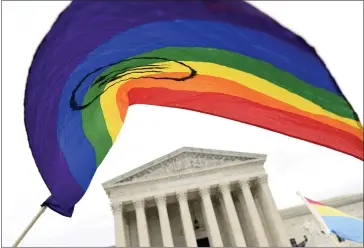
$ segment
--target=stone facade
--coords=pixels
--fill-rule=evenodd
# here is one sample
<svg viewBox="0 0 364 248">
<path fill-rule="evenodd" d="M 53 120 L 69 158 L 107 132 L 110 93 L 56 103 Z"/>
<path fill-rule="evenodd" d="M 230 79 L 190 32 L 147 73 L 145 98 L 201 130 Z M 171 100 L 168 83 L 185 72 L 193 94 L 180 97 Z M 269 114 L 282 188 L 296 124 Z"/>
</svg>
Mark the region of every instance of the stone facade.
<svg viewBox="0 0 364 248">
<path fill-rule="evenodd" d="M 303 207 L 296 207 L 279 212 L 272 197 L 267 181 L 267 176 L 263 166 L 267 157 L 261 154 L 257 154 L 200 149 L 185 147 L 164 156 L 103 184 L 104 188 L 110 199 L 114 217 L 116 246 L 164 247 L 183 246 L 193 247 L 200 246 L 260 247 L 275 246 L 286 247 L 290 246 L 289 238 L 296 238 L 298 244 L 303 237 L 304 231 L 302 221 L 309 225 L 310 216 Z M 318 235 L 314 239 L 324 244 L 325 237 Z M 313 224 L 307 232 L 310 242 L 313 231 Z"/>
</svg>

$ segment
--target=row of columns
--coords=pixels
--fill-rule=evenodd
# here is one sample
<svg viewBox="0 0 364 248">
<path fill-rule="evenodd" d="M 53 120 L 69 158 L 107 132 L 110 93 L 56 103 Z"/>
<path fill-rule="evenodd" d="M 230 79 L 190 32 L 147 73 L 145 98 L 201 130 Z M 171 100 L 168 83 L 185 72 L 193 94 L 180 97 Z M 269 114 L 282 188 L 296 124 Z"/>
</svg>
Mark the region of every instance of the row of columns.
<svg viewBox="0 0 364 248">
<path fill-rule="evenodd" d="M 241 247 L 246 247 L 246 243 L 243 232 L 231 194 L 230 183 L 219 185 L 219 191 L 221 195 L 223 206 L 226 210 L 227 217 L 230 227 L 234 246 Z M 241 190 L 240 197 L 244 197 L 240 201 L 245 203 L 249 215 L 252 221 L 252 227 L 256 236 L 259 246 L 268 247 L 269 245 L 267 237 L 251 191 L 249 183 L 245 181 L 239 182 Z M 210 187 L 203 187 L 198 189 L 201 198 L 209 239 L 213 247 L 223 247 L 222 239 L 210 194 Z M 189 208 L 188 202 L 187 191 L 176 193 L 178 201 L 184 234 L 186 245 L 188 247 L 197 247 L 196 237 Z M 162 236 L 163 246 L 168 247 L 174 247 L 173 240 L 169 218 L 167 210 L 166 196 L 158 196 L 156 200 L 159 217 Z M 144 200 L 133 201 L 135 207 L 139 242 L 139 247 L 151 247 L 150 242 L 145 209 L 145 204 Z M 260 182 L 262 190 L 261 196 L 267 211 L 266 216 L 268 216 L 268 222 L 274 225 L 280 225 L 274 228 L 279 230 L 273 234 L 277 235 L 279 240 L 285 235 L 279 235 L 282 220 L 279 215 L 278 211 L 274 211 L 275 204 L 271 195 L 267 190 L 267 186 L 263 185 L 268 182 L 264 180 Z M 122 205 L 113 206 L 115 222 L 115 235 L 117 247 L 123 247 L 127 246 L 124 218 L 122 209 Z M 283 239 L 282 241 L 276 244 L 286 245 Z"/>
</svg>

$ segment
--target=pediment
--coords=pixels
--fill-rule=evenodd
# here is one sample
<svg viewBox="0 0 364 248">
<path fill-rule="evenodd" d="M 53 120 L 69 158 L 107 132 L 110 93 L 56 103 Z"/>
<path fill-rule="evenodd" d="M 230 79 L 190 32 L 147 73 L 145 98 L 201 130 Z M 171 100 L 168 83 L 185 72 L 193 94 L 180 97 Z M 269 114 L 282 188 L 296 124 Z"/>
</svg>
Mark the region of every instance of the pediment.
<svg viewBox="0 0 364 248">
<path fill-rule="evenodd" d="M 184 147 L 144 165 L 137 168 L 105 183 L 104 186 L 109 186 L 117 184 L 150 179 L 163 177 L 164 176 L 175 175 L 181 173 L 185 173 L 216 167 L 222 166 L 236 162 L 244 162 L 251 160 L 265 158 L 267 155 L 246 153 L 205 149 Z"/>
</svg>

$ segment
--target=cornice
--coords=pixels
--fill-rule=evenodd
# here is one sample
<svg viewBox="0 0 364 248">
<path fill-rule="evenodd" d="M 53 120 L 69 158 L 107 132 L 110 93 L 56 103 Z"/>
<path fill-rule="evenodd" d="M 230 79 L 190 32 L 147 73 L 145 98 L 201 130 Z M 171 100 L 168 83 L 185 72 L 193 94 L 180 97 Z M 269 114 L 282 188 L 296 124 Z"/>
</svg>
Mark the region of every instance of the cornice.
<svg viewBox="0 0 364 248">
<path fill-rule="evenodd" d="M 189 193 L 198 193 L 198 198 L 207 192 L 209 192 L 213 188 L 219 192 L 219 185 L 229 185 L 238 183 L 242 180 L 255 180 L 259 177 L 265 176 L 265 172 L 257 172 L 259 173 L 254 173 L 248 176 L 237 175 L 234 177 L 229 177 L 224 180 L 218 182 L 212 183 L 211 182 L 203 183 L 200 185 L 195 185 L 192 187 L 187 185 L 183 186 L 173 187 L 168 187 L 162 192 L 156 195 L 154 195 L 153 191 L 148 192 L 142 191 L 139 189 L 135 191 L 132 190 L 128 191 L 128 194 L 115 194 L 112 201 L 116 202 L 120 202 L 123 204 L 128 204 L 141 199 L 145 199 L 147 201 L 161 195 L 161 194 L 167 197 L 170 196 L 175 196 L 179 197 L 183 194 L 188 197 Z"/>
<path fill-rule="evenodd" d="M 144 178 L 139 180 L 120 183 L 116 183 L 116 184 L 105 187 L 105 191 L 109 192 L 110 191 L 116 188 L 134 185 L 136 186 L 148 183 L 152 183 L 154 184 L 163 182 L 176 180 L 186 178 L 195 177 L 207 174 L 214 172 L 217 172 L 221 170 L 236 168 L 240 166 L 248 167 L 253 166 L 259 164 L 263 165 L 266 159 L 253 159 L 246 161 L 239 161 L 224 165 L 220 165 L 209 168 L 196 170 L 192 171 L 184 172 L 163 176 L 152 178 Z"/>
</svg>

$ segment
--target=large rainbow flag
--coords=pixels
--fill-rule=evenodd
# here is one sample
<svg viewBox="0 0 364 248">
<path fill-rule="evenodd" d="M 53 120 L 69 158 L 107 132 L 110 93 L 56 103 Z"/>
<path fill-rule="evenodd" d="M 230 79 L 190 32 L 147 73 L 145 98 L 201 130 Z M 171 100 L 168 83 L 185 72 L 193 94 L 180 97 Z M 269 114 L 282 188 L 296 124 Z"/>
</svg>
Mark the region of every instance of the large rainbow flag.
<svg viewBox="0 0 364 248">
<path fill-rule="evenodd" d="M 328 231 L 334 234 L 340 238 L 344 240 L 349 240 L 360 243 L 363 243 L 363 233 L 364 233 L 363 229 L 364 225 L 363 220 L 347 214 L 339 210 L 325 205 L 319 202 L 310 199 L 305 197 L 306 200 L 319 215 L 322 219 L 328 229 Z"/>
<path fill-rule="evenodd" d="M 320 145 L 363 159 L 363 131 L 357 115 L 314 49 L 298 36 L 249 4 L 240 0 L 198 0 L 190 1 L 164 0 L 136 1 L 122 0 L 118 1 L 73 1 L 60 15 L 38 48 L 29 71 L 25 97 L 25 124 L 31 150 L 40 173 L 52 195 L 44 204 L 61 214 L 71 216 L 75 205 L 85 193 L 95 173 L 115 141 L 124 121 L 129 106 L 133 104 L 146 104 L 192 110 L 249 124 Z"/>
</svg>

